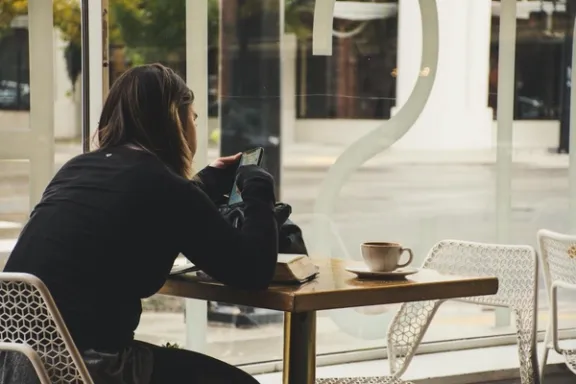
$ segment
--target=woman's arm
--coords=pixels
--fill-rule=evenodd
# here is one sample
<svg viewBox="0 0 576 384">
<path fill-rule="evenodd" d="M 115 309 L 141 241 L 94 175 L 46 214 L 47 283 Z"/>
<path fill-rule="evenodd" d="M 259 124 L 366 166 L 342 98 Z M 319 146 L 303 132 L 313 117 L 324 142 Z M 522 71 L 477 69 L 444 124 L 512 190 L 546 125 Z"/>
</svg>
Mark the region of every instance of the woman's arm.
<svg viewBox="0 0 576 384">
<path fill-rule="evenodd" d="M 254 165 L 239 168 L 238 182 L 245 205 L 245 217 L 241 229 L 236 229 L 226 222 L 208 196 L 194 183 L 188 183 L 188 189 L 181 198 L 183 199 L 182 207 L 179 212 L 178 235 L 181 252 L 198 267 L 215 279 L 230 286 L 249 289 L 263 289 L 269 285 L 273 277 L 277 261 L 278 245 L 277 223 L 274 214 L 274 197 L 272 176 Z"/>
<path fill-rule="evenodd" d="M 224 168 L 219 168 L 211 166 L 207 166 L 196 174 L 192 179 L 192 183 L 206 194 L 212 202 L 218 202 L 222 200 L 223 196 L 230 193 L 233 185 L 236 173 L 237 167 L 231 166 Z"/>
</svg>

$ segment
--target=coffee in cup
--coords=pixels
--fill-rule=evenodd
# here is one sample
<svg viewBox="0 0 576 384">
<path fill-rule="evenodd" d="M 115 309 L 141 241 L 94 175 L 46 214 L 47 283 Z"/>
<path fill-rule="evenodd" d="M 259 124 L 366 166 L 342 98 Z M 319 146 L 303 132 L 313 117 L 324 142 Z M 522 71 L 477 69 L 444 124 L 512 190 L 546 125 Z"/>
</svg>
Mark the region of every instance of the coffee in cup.
<svg viewBox="0 0 576 384">
<path fill-rule="evenodd" d="M 366 242 L 361 245 L 362 256 L 369 269 L 373 272 L 390 272 L 400 268 L 408 266 L 413 260 L 413 254 L 412 250 L 408 248 L 403 248 L 399 243 L 381 242 Z M 407 261 L 400 264 L 400 260 L 405 251 L 409 256 Z"/>
</svg>

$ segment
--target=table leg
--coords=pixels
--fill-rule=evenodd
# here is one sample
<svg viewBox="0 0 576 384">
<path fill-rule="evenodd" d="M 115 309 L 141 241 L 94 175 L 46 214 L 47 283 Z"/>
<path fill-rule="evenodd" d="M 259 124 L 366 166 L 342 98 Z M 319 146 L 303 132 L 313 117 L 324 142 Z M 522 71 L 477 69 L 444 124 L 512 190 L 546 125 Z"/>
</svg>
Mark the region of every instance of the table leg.
<svg viewBox="0 0 576 384">
<path fill-rule="evenodd" d="M 316 311 L 300 313 L 290 313 L 286 312 L 284 316 L 284 344 L 283 377 L 283 384 L 315 384 L 316 355 Z"/>
</svg>

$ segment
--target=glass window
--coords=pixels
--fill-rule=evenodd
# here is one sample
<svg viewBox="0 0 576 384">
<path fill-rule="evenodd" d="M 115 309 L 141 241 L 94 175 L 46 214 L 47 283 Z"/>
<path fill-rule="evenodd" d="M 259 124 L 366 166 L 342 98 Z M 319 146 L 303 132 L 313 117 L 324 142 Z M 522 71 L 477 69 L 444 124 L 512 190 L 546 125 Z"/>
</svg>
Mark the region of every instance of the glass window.
<svg viewBox="0 0 576 384">
<path fill-rule="evenodd" d="M 32 171 L 27 156 L 20 159 L 8 158 L 4 152 L 12 146 L 9 139 L 8 132 L 25 132 L 29 127 L 30 92 L 29 75 L 29 43 L 27 25 L 27 7 L 23 7 L 18 13 L 11 14 L 9 18 L 0 17 L 0 265 L 3 267 L 16 242 L 17 237 L 27 220 L 30 209 L 29 201 Z M 9 12 L 11 7 L 5 7 Z"/>
<path fill-rule="evenodd" d="M 20 231 L 26 222 L 28 217 L 29 207 L 30 170 L 29 163 L 25 161 L 16 162 L 12 161 L 0 160 L 0 193 L 0 265 L 3 267 L 6 260 L 15 244 Z"/>
<path fill-rule="evenodd" d="M 389 2 L 391 12 L 367 21 L 359 21 L 337 18 L 334 23 L 333 55 L 329 57 L 313 55 L 311 34 L 312 24 L 312 17 L 301 10 L 301 6 L 287 9 L 287 13 L 292 12 L 297 14 L 287 16 L 286 29 L 296 31 L 298 39 L 297 94 L 298 118 L 373 119 L 389 119 L 396 95 L 396 84 L 395 80 L 397 33 L 397 2 Z M 298 21 L 292 24 L 287 21 Z"/>
<path fill-rule="evenodd" d="M 494 149 L 507 143 L 498 142 L 496 117 L 499 70 L 500 26 L 499 2 L 450 0 L 438 1 L 440 20 L 440 52 L 434 86 L 423 109 L 414 112 L 415 123 L 392 121 L 406 104 L 418 78 L 429 76 L 430 68 L 420 68 L 422 20 L 417 2 L 380 1 L 347 2 L 353 13 L 337 13 L 333 25 L 332 56 L 315 56 L 312 49 L 313 0 L 208 0 L 208 38 L 204 46 L 186 42 L 187 28 L 196 28 L 189 8 L 199 6 L 192 0 L 148 0 L 144 2 L 110 0 L 110 82 L 132 66 L 161 61 L 185 77 L 193 66 L 186 58 L 207 62 L 207 92 L 195 97 L 207 99 L 209 140 L 206 145 L 209 159 L 260 146 L 265 148 L 266 165 L 277 180 L 279 198 L 293 207 L 292 218 L 303 230 L 313 256 L 360 260 L 360 243 L 367 241 L 399 241 L 415 252 L 414 266 L 420 265 L 435 242 L 448 238 L 494 243 L 501 242 L 535 245 L 536 231 L 541 228 L 570 232 L 569 169 L 566 157 L 555 152 L 567 152 L 568 74 L 573 13 L 562 1 L 522 1 L 518 8 L 514 98 L 508 106 L 514 110 L 513 141 L 514 160 L 509 175 L 504 160 L 495 158 Z M 236 365 L 277 360 L 282 357 L 282 313 L 210 301 L 206 309 L 184 312 L 194 306 L 180 299 L 157 295 L 144 300 L 144 312 L 136 336 L 149 342 L 187 344 L 187 331 L 200 329 L 207 344 L 202 351 Z M 56 17 L 55 87 L 56 129 L 56 169 L 80 150 L 79 29 L 68 28 Z M 379 306 L 319 312 L 317 353 L 324 354 L 385 347 L 387 326 L 398 306 Z M 0 42 L 0 126 L 28 126 L 13 116 L 13 109 L 28 115 L 30 95 L 27 28 L 2 29 Z M 508 311 L 450 302 L 442 306 L 425 337 L 425 342 L 472 339 L 512 334 L 514 321 Z M 22 164 L 5 161 L 0 147 L 0 256 L 8 254 L 28 214 L 28 172 Z M 574 329 L 573 299 L 562 298 L 561 326 Z M 548 305 L 542 285 L 538 314 L 544 319 Z M 381 134 L 376 141 L 353 144 L 376 129 Z M 79 26 L 78 3 L 69 2 L 74 25 Z M 358 164 L 335 163 L 343 153 Z M 338 188 L 326 189 L 326 179 L 334 181 Z M 511 190 L 498 180 L 504 174 Z M 330 202 L 328 211 L 320 208 L 327 198 Z"/>
<path fill-rule="evenodd" d="M 28 49 L 28 33 L 26 28 L 10 28 L 0 33 L 0 109 L 5 110 L 29 110 L 30 106 L 29 62 Z"/>
<path fill-rule="evenodd" d="M 565 2 L 532 1 L 519 7 L 519 16 L 517 22 L 516 71 L 515 120 L 559 120 L 561 116 L 563 94 L 564 90 L 562 86 L 565 76 L 565 68 L 570 58 L 565 55 L 570 47 L 567 43 L 566 31 L 569 23 Z M 493 16 L 492 20 L 491 43 L 490 93 L 489 104 L 496 114 L 496 100 L 498 48 L 498 16 Z"/>
</svg>

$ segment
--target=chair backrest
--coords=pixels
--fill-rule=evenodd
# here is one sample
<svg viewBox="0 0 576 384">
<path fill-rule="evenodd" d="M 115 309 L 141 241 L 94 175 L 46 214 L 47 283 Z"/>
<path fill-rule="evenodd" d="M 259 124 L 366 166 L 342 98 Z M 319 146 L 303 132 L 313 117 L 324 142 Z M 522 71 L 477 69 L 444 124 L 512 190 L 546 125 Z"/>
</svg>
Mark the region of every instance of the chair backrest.
<svg viewBox="0 0 576 384">
<path fill-rule="evenodd" d="M 92 384 L 92 380 L 81 356 L 77 349 L 47 288 L 43 282 L 33 275 L 21 273 L 0 273 L 0 343 L 24 344 L 31 347 L 39 356 L 52 383 L 81 383 Z"/>
<path fill-rule="evenodd" d="M 543 272 L 547 288 L 548 290 L 552 281 L 559 281 L 570 284 L 576 285 L 576 236 L 568 235 L 554 232 L 547 230 L 540 230 L 537 235 L 538 242 L 542 264 Z"/>
<path fill-rule="evenodd" d="M 496 276 L 499 282 L 499 289 L 496 294 L 488 296 L 470 297 L 458 300 L 479 304 L 510 307 L 515 316 L 520 364 L 521 383 L 538 383 L 538 361 L 536 352 L 538 260 L 535 250 L 531 246 L 501 245 L 455 240 L 445 240 L 436 244 L 430 251 L 421 268 L 433 269 L 445 274 L 468 276 Z M 388 346 L 391 371 L 397 378 L 405 372 L 433 317 L 443 300 L 429 300 L 403 304 L 390 325 L 388 335 Z"/>
<path fill-rule="evenodd" d="M 509 245 L 489 244 L 456 240 L 445 240 L 438 243 L 432 248 L 424 262 L 422 267 L 436 270 L 446 274 L 470 276 L 497 276 L 499 283 L 499 290 L 495 295 L 466 298 L 462 301 L 497 306 L 503 306 L 518 309 L 529 309 L 535 312 L 537 308 L 537 294 L 538 264 L 536 252 L 533 247 L 522 245 Z"/>
</svg>

